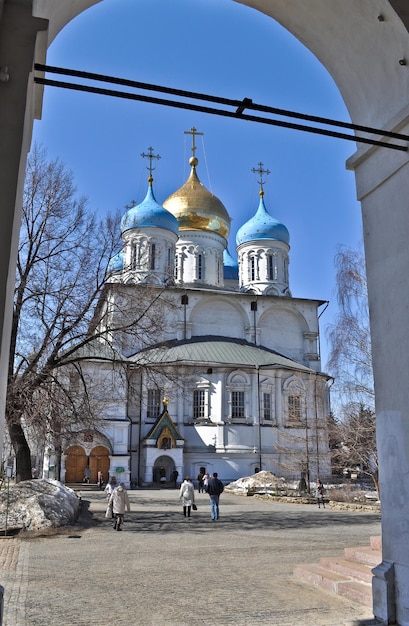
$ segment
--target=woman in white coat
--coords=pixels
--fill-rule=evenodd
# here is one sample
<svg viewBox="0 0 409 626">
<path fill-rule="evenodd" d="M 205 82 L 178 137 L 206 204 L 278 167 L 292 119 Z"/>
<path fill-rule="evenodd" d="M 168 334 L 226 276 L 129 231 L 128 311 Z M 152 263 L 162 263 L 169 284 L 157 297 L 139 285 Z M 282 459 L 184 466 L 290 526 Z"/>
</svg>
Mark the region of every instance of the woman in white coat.
<svg viewBox="0 0 409 626">
<path fill-rule="evenodd" d="M 189 476 L 185 478 L 180 488 L 180 492 L 179 496 L 182 502 L 183 510 L 183 515 L 191 518 L 191 508 L 195 503 L 195 499 L 194 486 Z"/>
<path fill-rule="evenodd" d="M 114 489 L 110 497 L 109 501 L 109 505 L 112 505 L 114 515 L 115 519 L 114 529 L 118 531 L 122 530 L 122 525 L 124 517 L 125 509 L 129 512 L 130 510 L 130 504 L 128 494 L 125 487 L 124 483 L 120 483 L 118 487 Z"/>
</svg>

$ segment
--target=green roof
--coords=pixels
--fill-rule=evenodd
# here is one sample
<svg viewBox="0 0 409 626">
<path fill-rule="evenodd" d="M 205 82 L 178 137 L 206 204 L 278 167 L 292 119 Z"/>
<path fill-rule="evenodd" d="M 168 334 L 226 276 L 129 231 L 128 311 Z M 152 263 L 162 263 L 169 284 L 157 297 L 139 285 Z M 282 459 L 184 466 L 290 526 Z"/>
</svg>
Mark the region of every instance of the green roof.
<svg viewBox="0 0 409 626">
<path fill-rule="evenodd" d="M 244 340 L 223 337 L 203 336 L 193 338 L 189 340 L 171 340 L 143 350 L 128 358 L 131 362 L 144 366 L 180 364 L 192 364 L 214 366 L 254 367 L 261 366 L 269 366 L 277 368 L 287 368 L 305 371 L 314 371 L 309 368 L 287 357 L 267 348 L 250 343 Z"/>
</svg>

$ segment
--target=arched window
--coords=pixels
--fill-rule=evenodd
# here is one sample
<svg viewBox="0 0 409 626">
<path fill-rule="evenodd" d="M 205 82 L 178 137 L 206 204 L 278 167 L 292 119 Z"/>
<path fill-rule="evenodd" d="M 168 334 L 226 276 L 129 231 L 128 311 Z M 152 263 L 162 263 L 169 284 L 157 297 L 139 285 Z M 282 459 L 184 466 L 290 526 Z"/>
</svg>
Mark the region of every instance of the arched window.
<svg viewBox="0 0 409 626">
<path fill-rule="evenodd" d="M 269 280 L 277 280 L 278 278 L 278 273 L 277 256 L 275 252 L 268 256 L 268 276 Z"/>
<path fill-rule="evenodd" d="M 197 279 L 199 280 L 203 280 L 204 278 L 204 259 L 203 254 L 199 253 L 197 257 Z"/>
<path fill-rule="evenodd" d="M 156 245 L 155 243 L 151 243 L 150 246 L 150 270 L 155 270 L 156 260 Z"/>
<path fill-rule="evenodd" d="M 254 256 L 253 255 L 250 259 L 250 279 L 251 281 L 255 281 L 256 273 L 256 260 Z"/>
</svg>

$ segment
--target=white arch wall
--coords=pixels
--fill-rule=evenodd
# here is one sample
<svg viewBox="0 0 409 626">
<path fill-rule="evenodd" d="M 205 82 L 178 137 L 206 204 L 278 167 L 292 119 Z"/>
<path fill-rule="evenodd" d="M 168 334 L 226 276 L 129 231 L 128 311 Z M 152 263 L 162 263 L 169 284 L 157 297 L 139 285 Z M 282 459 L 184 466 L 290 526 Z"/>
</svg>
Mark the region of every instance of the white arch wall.
<svg viewBox="0 0 409 626">
<path fill-rule="evenodd" d="M 348 163 L 356 172 L 358 196 L 362 204 L 371 316 L 378 425 L 378 441 L 381 466 L 381 486 L 384 495 L 383 520 L 383 542 L 384 574 L 375 583 L 375 614 L 390 623 L 396 615 L 399 624 L 409 625 L 409 546 L 406 540 L 409 508 L 408 488 L 401 478 L 409 473 L 409 403 L 407 379 L 409 368 L 409 326 L 406 321 L 409 308 L 409 290 L 406 285 L 409 262 L 407 199 L 409 195 L 408 154 L 364 147 Z M 402 19 L 407 19 L 407 3 L 397 0 L 308 0 L 242 0 L 242 4 L 255 8 L 276 19 L 306 45 L 323 63 L 337 83 L 354 122 L 405 132 L 409 130 L 408 118 L 409 66 L 399 65 L 399 59 L 409 59 L 409 37 L 404 25 L 390 5 L 402 11 Z M 0 167 L 2 229 L 0 244 L 0 321 L 2 332 L 0 367 L 0 405 L 3 411 L 10 326 L 11 302 L 23 175 L 35 108 L 41 109 L 41 90 L 37 88 L 37 103 L 32 89 L 31 74 L 33 60 L 44 62 L 46 46 L 64 25 L 77 14 L 95 4 L 99 0 L 7 0 L 0 15 L 0 66 L 8 66 L 11 80 L 0 86 L 2 92 L 0 124 Z M 46 23 L 31 16 L 50 19 L 48 33 Z M 381 13 L 385 21 L 377 20 Z"/>
</svg>

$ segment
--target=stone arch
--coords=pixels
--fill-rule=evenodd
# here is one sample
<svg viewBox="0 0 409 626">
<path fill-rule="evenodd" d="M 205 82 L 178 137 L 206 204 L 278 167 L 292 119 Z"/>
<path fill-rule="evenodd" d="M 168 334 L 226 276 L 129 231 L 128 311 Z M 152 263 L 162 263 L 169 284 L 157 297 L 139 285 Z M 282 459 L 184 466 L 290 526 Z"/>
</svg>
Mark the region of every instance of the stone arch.
<svg viewBox="0 0 409 626">
<path fill-rule="evenodd" d="M 210 334 L 206 330 L 210 318 L 214 325 L 215 317 L 220 316 L 221 319 L 230 319 L 229 327 L 230 331 L 229 337 L 240 338 L 244 338 L 244 329 L 249 323 L 249 318 L 243 307 L 227 298 L 220 297 L 220 298 L 210 300 L 202 299 L 192 310 L 189 321 L 192 325 L 192 336 Z"/>
<path fill-rule="evenodd" d="M 153 468 L 153 481 L 157 483 L 164 482 L 170 482 L 172 478 L 172 474 L 175 469 L 175 463 L 173 458 L 169 455 L 164 454 L 156 458 Z M 166 481 L 160 481 L 164 477 Z"/>
<path fill-rule="evenodd" d="M 409 473 L 408 393 L 405 374 L 409 369 L 409 352 L 401 348 L 409 343 L 407 312 L 409 305 L 409 291 L 401 289 L 401 277 L 407 275 L 409 265 L 407 203 L 409 192 L 409 169 L 408 154 L 365 147 L 360 149 L 347 165 L 356 172 L 358 197 L 362 202 L 373 344 L 374 369 L 378 420 L 378 446 L 381 468 L 381 487 L 387 495 L 387 506 L 383 508 L 382 518 L 385 540 L 383 545 L 384 573 L 377 581 L 377 600 L 382 619 L 409 625 L 409 608 L 405 600 L 409 595 L 409 544 L 401 538 L 409 513 L 409 498 L 403 497 L 401 481 L 396 482 L 388 451 L 388 440 L 396 443 L 392 447 L 402 475 Z M 409 133 L 409 108 L 407 102 L 409 75 L 406 65 L 409 20 L 406 0 L 363 0 L 353 3 L 336 0 L 290 0 L 236 0 L 274 18 L 309 48 L 328 70 L 338 87 L 354 122 Z M 41 88 L 34 90 L 28 78 L 33 59 L 41 63 L 45 60 L 47 46 L 68 21 L 100 0 L 78 0 L 74 3 L 63 0 L 35 0 L 26 6 L 10 0 L 3 9 L 15 9 L 14 25 L 22 28 L 10 28 L 7 22 L 0 23 L 3 49 L 13 61 L 14 74 L 3 94 L 2 107 L 5 121 L 0 152 L 3 167 L 2 210 L 4 237 L 1 258 L 3 276 L 14 275 L 13 262 L 18 240 L 18 211 L 21 201 L 25 156 L 29 148 L 33 115 L 41 110 Z M 13 288 L 12 281 L 3 281 L 1 300 L 2 346 L 6 355 L 10 332 Z M 3 362 L 1 391 L 4 398 L 7 368 Z M 33 5 L 33 20 L 28 9 Z M 400 564 L 393 572 L 393 563 Z"/>
</svg>

